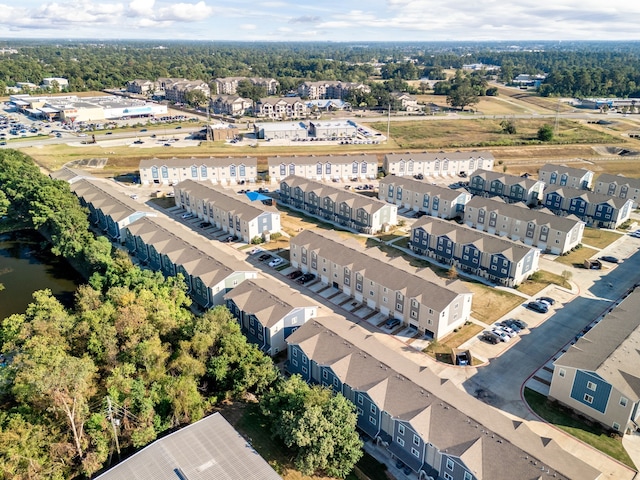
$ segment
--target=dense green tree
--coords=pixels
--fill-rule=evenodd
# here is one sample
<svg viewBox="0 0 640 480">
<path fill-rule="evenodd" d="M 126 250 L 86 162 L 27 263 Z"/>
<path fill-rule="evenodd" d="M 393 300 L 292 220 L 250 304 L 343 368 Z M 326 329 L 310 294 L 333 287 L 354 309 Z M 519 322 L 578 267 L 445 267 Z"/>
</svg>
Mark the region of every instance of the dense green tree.
<svg viewBox="0 0 640 480">
<path fill-rule="evenodd" d="M 517 133 L 517 129 L 514 121 L 505 119 L 506 120 L 502 120 L 500 124 L 502 128 L 502 132 L 508 134 L 513 134 Z"/>
<path fill-rule="evenodd" d="M 537 133 L 537 139 L 543 142 L 547 142 L 552 140 L 554 136 L 554 131 L 552 126 L 548 124 L 546 124 L 539 128 L 539 129 Z"/>
</svg>

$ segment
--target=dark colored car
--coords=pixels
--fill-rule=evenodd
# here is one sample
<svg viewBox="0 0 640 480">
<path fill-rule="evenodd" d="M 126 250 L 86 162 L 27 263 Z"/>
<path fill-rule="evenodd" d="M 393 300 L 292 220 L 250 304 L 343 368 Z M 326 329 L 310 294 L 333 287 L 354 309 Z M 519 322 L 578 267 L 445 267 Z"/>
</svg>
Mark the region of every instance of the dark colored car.
<svg viewBox="0 0 640 480">
<path fill-rule="evenodd" d="M 486 331 L 484 332 L 483 332 L 480 338 L 485 341 L 492 344 L 496 344 L 500 342 L 500 341 L 499 337 L 492 333 L 493 332 Z"/>
<path fill-rule="evenodd" d="M 555 304 L 555 299 L 554 299 L 550 297 L 542 296 L 544 297 L 540 297 L 535 301 L 539 302 L 546 303 L 551 306 Z"/>
<path fill-rule="evenodd" d="M 401 321 L 400 320 L 395 318 L 390 318 L 392 319 L 388 319 L 385 323 L 385 328 L 391 330 L 399 325 L 400 325 Z"/>
<path fill-rule="evenodd" d="M 539 313 L 548 313 L 548 306 L 545 304 L 541 302 L 531 302 L 527 304 L 527 308 L 528 308 Z"/>
<path fill-rule="evenodd" d="M 602 256 L 598 258 L 603 261 L 616 264 L 619 263 L 619 259 L 617 257 L 611 256 Z"/>
<path fill-rule="evenodd" d="M 202 228 L 206 228 L 212 225 L 208 222 L 203 222 L 199 224 L 199 227 Z"/>
<path fill-rule="evenodd" d="M 520 328 L 523 329 L 528 328 L 528 324 L 525 322 L 519 319 L 510 319 L 509 321 L 513 322 L 515 324 Z"/>
<path fill-rule="evenodd" d="M 469 355 L 465 352 L 463 352 L 457 355 L 456 356 L 456 361 L 457 365 L 462 366 L 466 366 L 470 365 L 470 360 Z"/>
<path fill-rule="evenodd" d="M 498 325 L 504 326 L 509 328 L 517 333 L 521 331 L 522 329 L 521 327 L 514 322 L 510 320 L 506 320 L 498 323 L 500 324 Z"/>
<path fill-rule="evenodd" d="M 262 254 L 259 258 L 258 256 L 259 261 L 263 262 L 267 260 L 269 260 L 273 258 L 273 256 L 269 254 Z"/>
<path fill-rule="evenodd" d="M 303 274 L 303 272 L 299 270 L 297 270 L 288 274 L 287 277 L 290 279 L 296 279 L 302 276 Z"/>
<path fill-rule="evenodd" d="M 304 285 L 309 282 L 315 279 L 315 275 L 310 273 L 306 273 L 308 274 L 304 274 L 296 280 L 298 284 Z"/>
<path fill-rule="evenodd" d="M 519 331 L 523 330 L 527 328 L 527 324 L 524 322 L 520 320 L 516 319 L 509 319 L 502 322 L 502 323 L 517 331 Z"/>
</svg>

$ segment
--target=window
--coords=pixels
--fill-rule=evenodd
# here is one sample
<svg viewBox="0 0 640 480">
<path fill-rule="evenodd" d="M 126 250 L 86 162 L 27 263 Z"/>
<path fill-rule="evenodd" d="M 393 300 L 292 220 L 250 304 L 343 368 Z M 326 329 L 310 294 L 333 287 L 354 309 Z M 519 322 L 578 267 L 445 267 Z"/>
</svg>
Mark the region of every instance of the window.
<svg viewBox="0 0 640 480">
<path fill-rule="evenodd" d="M 620 424 L 616 422 L 613 422 L 612 427 L 614 430 L 619 431 L 620 429 Z"/>
<path fill-rule="evenodd" d="M 587 383 L 587 389 L 591 390 L 592 391 L 596 391 L 597 387 L 598 386 L 594 383 L 589 381 Z"/>
<path fill-rule="evenodd" d="M 292 363 L 293 365 L 297 367 L 298 365 L 298 361 L 294 359 L 293 358 Z"/>
<path fill-rule="evenodd" d="M 415 457 L 419 458 L 420 454 L 418 450 L 414 448 L 413 449 L 412 447 L 411 452 Z"/>
<path fill-rule="evenodd" d="M 443 478 L 446 480 L 453 480 L 453 478 L 449 473 L 445 472 L 443 474 Z"/>
<path fill-rule="evenodd" d="M 280 174 L 281 176 L 285 176 L 286 174 L 286 166 L 285 164 L 281 164 L 280 167 Z"/>
<path fill-rule="evenodd" d="M 328 379 L 328 372 L 325 370 L 324 369 L 322 373 L 323 379 Z"/>
<path fill-rule="evenodd" d="M 239 168 L 239 173 L 241 177 L 244 177 L 245 175 L 245 165 L 240 165 Z"/>
<path fill-rule="evenodd" d="M 359 405 L 363 405 L 363 398 L 362 394 L 358 394 L 357 401 Z"/>
<path fill-rule="evenodd" d="M 404 447 L 405 442 L 404 441 L 402 438 L 398 437 L 397 436 L 396 441 L 400 446 Z"/>
<path fill-rule="evenodd" d="M 230 168 L 230 177 L 235 177 L 236 175 L 236 166 L 234 165 L 230 165 L 229 170 Z"/>
<path fill-rule="evenodd" d="M 369 416 L 369 421 L 372 425 L 376 425 L 377 424 L 377 420 L 373 416 Z"/>
<path fill-rule="evenodd" d="M 561 368 L 560 368 L 558 373 L 559 377 L 560 377 L 564 378 L 566 374 L 566 370 Z"/>
<path fill-rule="evenodd" d="M 352 167 L 352 173 L 357 174 L 358 172 L 358 164 L 357 162 L 353 162 Z"/>
<path fill-rule="evenodd" d="M 358 407 L 357 410 L 357 415 L 360 416 L 363 414 L 363 410 L 362 409 Z"/>
<path fill-rule="evenodd" d="M 622 407 L 626 407 L 627 405 L 628 400 L 624 397 L 621 397 L 619 403 Z"/>
<path fill-rule="evenodd" d="M 420 438 L 419 436 L 414 434 L 413 439 L 413 444 L 417 446 L 421 445 L 420 444 Z"/>
<path fill-rule="evenodd" d="M 322 175 L 322 164 L 320 163 L 319 162 L 316 166 L 316 174 L 318 175 Z"/>
<path fill-rule="evenodd" d="M 367 171 L 367 164 L 366 162 L 362 162 L 361 167 L 361 173 L 366 173 Z"/>
<path fill-rule="evenodd" d="M 295 174 L 295 163 L 294 165 L 293 163 L 289 165 L 289 174 L 291 175 Z"/>
<path fill-rule="evenodd" d="M 454 463 L 452 459 L 447 458 L 446 464 L 446 468 L 449 470 L 453 470 L 454 468 Z"/>
<path fill-rule="evenodd" d="M 403 424 L 399 424 L 398 427 L 398 432 L 400 435 L 404 435 L 405 431 L 405 428 Z"/>
<path fill-rule="evenodd" d="M 464 475 L 464 480 L 472 480 L 472 476 L 471 473 L 467 472 L 465 472 Z"/>
<path fill-rule="evenodd" d="M 333 380 L 333 384 L 336 388 L 339 387 L 339 381 L 337 377 L 334 377 Z"/>
<path fill-rule="evenodd" d="M 375 405 L 373 404 L 371 404 L 370 407 L 370 411 L 372 414 L 376 414 L 377 413 L 377 409 Z"/>
<path fill-rule="evenodd" d="M 308 371 L 307 367 L 303 366 L 302 368 L 302 372 L 305 374 L 309 373 L 308 372 Z"/>
<path fill-rule="evenodd" d="M 327 163 L 325 166 L 325 173 L 327 174 L 331 174 L 331 163 Z"/>
<path fill-rule="evenodd" d="M 590 394 L 585 394 L 584 397 L 584 401 L 589 404 L 592 404 L 593 402 L 593 396 L 589 395 Z"/>
<path fill-rule="evenodd" d="M 207 169 L 206 165 L 202 165 L 200 169 L 201 171 L 201 177 L 206 178 L 207 176 Z"/>
</svg>

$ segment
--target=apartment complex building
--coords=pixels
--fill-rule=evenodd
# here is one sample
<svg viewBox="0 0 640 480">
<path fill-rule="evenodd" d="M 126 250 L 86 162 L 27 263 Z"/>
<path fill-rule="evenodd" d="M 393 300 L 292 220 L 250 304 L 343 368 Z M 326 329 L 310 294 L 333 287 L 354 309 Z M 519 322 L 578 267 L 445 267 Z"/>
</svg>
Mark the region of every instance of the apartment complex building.
<svg viewBox="0 0 640 480">
<path fill-rule="evenodd" d="M 485 151 L 458 152 L 441 152 L 431 153 L 427 152 L 417 153 L 411 152 L 386 154 L 383 163 L 383 171 L 387 174 L 394 174 L 398 176 L 411 176 L 421 174 L 425 176 L 455 176 L 461 174 L 469 174 L 477 169 L 492 170 L 495 160 L 492 153 Z"/>
<path fill-rule="evenodd" d="M 357 242 L 348 241 L 334 234 L 305 230 L 290 241 L 290 260 L 293 267 L 315 274 L 324 283 L 344 292 L 355 300 L 390 317 L 397 318 L 405 325 L 436 339 L 440 339 L 468 320 L 471 310 L 472 293 L 467 290 L 459 280 L 447 282 L 437 276 L 429 269 L 415 269 L 399 256 L 392 260 L 381 258 L 380 249 L 363 250 Z"/>
<path fill-rule="evenodd" d="M 252 85 L 265 88 L 267 95 L 275 95 L 279 86 L 279 82 L 273 78 L 249 77 L 226 77 L 222 78 L 216 78 L 214 81 L 216 88 L 216 93 L 219 95 L 235 95 L 237 92 L 237 88 L 240 82 L 245 81 L 249 81 Z"/>
<path fill-rule="evenodd" d="M 539 180 L 545 183 L 545 185 L 554 185 L 565 186 L 569 188 L 587 190 L 591 189 L 594 174 L 591 170 L 569 167 L 563 165 L 547 164 L 540 168 L 538 174 Z"/>
<path fill-rule="evenodd" d="M 397 223 L 397 207 L 356 193 L 297 176 L 289 176 L 280 182 L 280 202 L 288 206 L 300 210 L 317 217 L 361 233 L 372 234 L 379 232 Z"/>
<path fill-rule="evenodd" d="M 354 82 L 328 81 L 308 81 L 301 84 L 297 90 L 300 97 L 311 100 L 322 99 L 343 99 L 352 91 L 360 91 L 364 93 L 370 93 L 371 90 L 369 86 L 362 83 Z"/>
<path fill-rule="evenodd" d="M 187 103 L 187 92 L 200 91 L 208 98 L 210 97 L 211 93 L 209 85 L 206 82 L 199 80 L 177 79 L 171 78 L 159 78 L 157 82 L 157 89 L 163 91 L 165 99 L 171 102 L 180 103 Z"/>
<path fill-rule="evenodd" d="M 140 179 L 143 185 L 155 184 L 174 185 L 184 180 L 208 181 L 215 184 L 232 185 L 243 182 L 255 182 L 257 178 L 257 157 L 211 157 L 199 158 L 195 157 L 185 158 L 174 157 L 167 159 L 154 158 L 141 160 L 139 164 Z"/>
<path fill-rule="evenodd" d="M 482 169 L 478 169 L 470 176 L 469 185 L 470 192 L 474 195 L 479 195 L 487 197 L 499 197 L 510 203 L 523 202 L 529 205 L 537 205 L 542 198 L 544 187 L 544 182 L 528 178 L 500 173 Z"/>
<path fill-rule="evenodd" d="M 305 118 L 309 112 L 306 103 L 302 101 L 299 97 L 266 97 L 257 101 L 255 107 L 255 116 L 261 118 L 267 118 L 276 120 L 293 119 Z"/>
<path fill-rule="evenodd" d="M 617 197 L 623 199 L 631 199 L 633 203 L 633 208 L 637 208 L 640 197 L 640 179 L 636 178 L 628 178 L 621 175 L 617 175 L 602 173 L 596 180 L 594 186 L 594 192 L 599 194 Z"/>
<path fill-rule="evenodd" d="M 216 114 L 236 116 L 241 116 L 252 110 L 253 102 L 249 99 L 244 98 L 237 95 L 229 95 L 224 94 L 220 95 L 217 95 L 211 98 L 211 109 Z"/>
<path fill-rule="evenodd" d="M 375 179 L 378 171 L 378 165 L 377 156 L 370 154 L 363 154 L 359 155 L 341 155 L 277 156 L 267 158 L 270 182 L 275 185 L 290 175 L 294 175 L 317 181 L 332 181 L 336 180 L 347 181 L 354 179 Z"/>
<path fill-rule="evenodd" d="M 430 217 L 423 217 L 415 222 L 412 227 L 409 246 L 414 253 L 435 259 L 439 262 L 451 265 L 462 271 L 485 278 L 495 283 L 511 287 L 518 285 L 538 270 L 540 251 L 536 248 L 450 222 Z"/>
<path fill-rule="evenodd" d="M 572 215 L 564 217 L 555 215 L 547 209 L 530 209 L 522 204 L 508 204 L 501 200 L 482 197 L 474 197 L 465 205 L 464 221 L 467 225 L 478 230 L 506 237 L 557 255 L 569 252 L 572 248 L 581 243 L 585 225 L 583 221 Z"/>
</svg>

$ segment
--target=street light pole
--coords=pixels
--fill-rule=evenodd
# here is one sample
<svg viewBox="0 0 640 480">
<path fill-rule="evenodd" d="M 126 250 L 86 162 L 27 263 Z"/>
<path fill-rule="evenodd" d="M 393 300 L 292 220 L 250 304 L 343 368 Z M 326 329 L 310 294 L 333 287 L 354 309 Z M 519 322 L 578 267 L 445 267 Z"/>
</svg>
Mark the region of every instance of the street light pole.
<svg viewBox="0 0 640 480">
<path fill-rule="evenodd" d="M 390 132 L 390 119 L 391 105 L 389 101 L 388 109 L 388 113 L 387 132 L 387 141 L 389 140 Z"/>
</svg>

